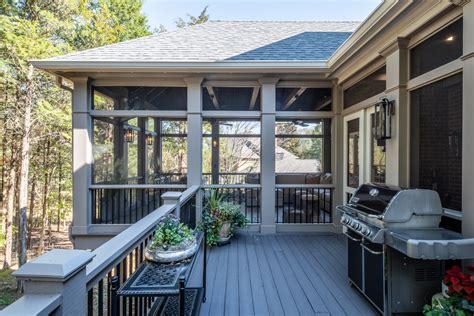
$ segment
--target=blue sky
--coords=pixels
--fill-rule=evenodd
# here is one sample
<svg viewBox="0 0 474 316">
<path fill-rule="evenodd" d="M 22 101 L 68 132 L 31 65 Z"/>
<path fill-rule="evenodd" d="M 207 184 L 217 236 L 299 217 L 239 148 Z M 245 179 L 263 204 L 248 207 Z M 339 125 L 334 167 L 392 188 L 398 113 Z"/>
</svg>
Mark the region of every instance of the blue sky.
<svg viewBox="0 0 474 316">
<path fill-rule="evenodd" d="M 317 21 L 363 21 L 381 2 L 381 0 L 209 0 L 205 1 L 199 0 L 144 0 L 143 12 L 148 16 L 150 27 L 155 28 L 162 24 L 169 29 L 174 29 L 174 21 L 180 17 L 185 17 L 187 13 L 194 15 L 198 15 L 203 8 L 208 4 L 210 16 L 212 20 L 273 20 L 296 21 L 316 20 Z"/>
</svg>

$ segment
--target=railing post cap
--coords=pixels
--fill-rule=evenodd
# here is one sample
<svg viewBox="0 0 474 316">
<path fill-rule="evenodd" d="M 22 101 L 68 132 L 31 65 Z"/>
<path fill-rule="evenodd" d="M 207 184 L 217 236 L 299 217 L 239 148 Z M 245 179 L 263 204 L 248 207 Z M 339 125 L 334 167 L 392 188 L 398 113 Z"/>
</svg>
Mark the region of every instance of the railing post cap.
<svg viewBox="0 0 474 316">
<path fill-rule="evenodd" d="M 174 192 L 168 191 L 170 192 L 165 192 L 161 197 L 166 205 L 167 202 L 172 203 L 177 203 L 182 195 L 182 192 Z"/>
<path fill-rule="evenodd" d="M 93 258 L 95 256 L 92 252 L 84 250 L 62 249 L 54 249 L 28 262 L 22 266 L 12 274 L 19 279 L 47 279 L 51 281 L 65 281 L 74 275 L 87 265 Z"/>
</svg>

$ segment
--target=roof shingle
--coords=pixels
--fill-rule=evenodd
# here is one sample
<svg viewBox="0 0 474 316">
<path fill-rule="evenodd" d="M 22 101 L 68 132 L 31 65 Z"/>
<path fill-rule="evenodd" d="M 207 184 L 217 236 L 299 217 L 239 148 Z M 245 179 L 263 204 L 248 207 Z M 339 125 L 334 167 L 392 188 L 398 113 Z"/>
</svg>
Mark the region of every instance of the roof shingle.
<svg viewBox="0 0 474 316">
<path fill-rule="evenodd" d="M 119 61 L 134 62 L 182 62 L 186 61 L 205 62 L 212 62 L 228 60 L 235 61 L 320 61 L 327 60 L 336 49 L 346 40 L 359 24 L 359 22 L 314 22 L 236 21 L 211 21 L 203 24 L 105 46 L 56 57 L 48 59 L 52 61 Z"/>
</svg>

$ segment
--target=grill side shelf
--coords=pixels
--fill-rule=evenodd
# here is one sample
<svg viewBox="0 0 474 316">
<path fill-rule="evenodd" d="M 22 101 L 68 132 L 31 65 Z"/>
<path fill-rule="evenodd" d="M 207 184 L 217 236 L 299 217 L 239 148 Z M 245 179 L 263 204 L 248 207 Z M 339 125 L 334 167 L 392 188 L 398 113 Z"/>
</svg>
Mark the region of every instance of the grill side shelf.
<svg viewBox="0 0 474 316">
<path fill-rule="evenodd" d="M 440 228 L 441 229 L 428 229 L 408 230 L 404 231 L 390 232 L 390 238 L 386 241 L 389 246 L 405 254 L 410 258 L 432 260 L 470 259 L 474 258 L 474 238 L 463 238 L 462 235 L 457 233 Z"/>
</svg>

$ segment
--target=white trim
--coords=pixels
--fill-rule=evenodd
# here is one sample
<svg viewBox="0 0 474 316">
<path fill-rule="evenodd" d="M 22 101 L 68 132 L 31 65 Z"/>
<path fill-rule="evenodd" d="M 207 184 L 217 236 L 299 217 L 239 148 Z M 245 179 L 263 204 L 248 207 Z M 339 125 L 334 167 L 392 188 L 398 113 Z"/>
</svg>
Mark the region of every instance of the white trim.
<svg viewBox="0 0 474 316">
<path fill-rule="evenodd" d="M 355 119 L 359 119 L 359 151 L 358 155 L 359 161 L 359 184 L 365 183 L 365 135 L 365 110 L 360 111 L 343 117 L 343 158 L 343 199 L 344 205 L 346 202 L 346 193 L 355 194 L 356 189 L 348 186 L 347 180 L 348 168 L 347 170 L 348 140 L 348 122 Z"/>
<path fill-rule="evenodd" d="M 283 118 L 287 119 L 298 118 L 314 119 L 321 118 L 333 118 L 335 114 L 331 111 L 277 111 L 276 114 L 276 118 L 278 119 Z"/>
<path fill-rule="evenodd" d="M 97 87 L 112 86 L 129 86 L 152 87 L 186 87 L 184 80 L 178 78 L 174 79 L 166 78 L 120 78 L 100 79 L 96 79 L 91 81 L 92 85 Z"/>
<path fill-rule="evenodd" d="M 117 72 L 123 71 L 138 72 L 183 72 L 187 73 L 226 72 L 231 71 L 247 73 L 264 72 L 268 73 L 293 72 L 318 73 L 329 73 L 326 61 L 205 61 L 201 62 L 181 60 L 173 61 L 138 62 L 126 61 L 78 61 L 56 60 L 32 60 L 31 63 L 38 68 L 51 71 L 57 71 L 100 72 L 104 71 Z"/>
<path fill-rule="evenodd" d="M 186 189 L 188 185 L 182 184 L 129 184 L 92 184 L 87 187 L 90 189 Z"/>
<path fill-rule="evenodd" d="M 235 80 L 207 80 L 203 82 L 202 87 L 223 87 L 242 88 L 249 88 L 260 87 L 260 83 L 256 80 L 237 80 L 233 79 Z"/>
<path fill-rule="evenodd" d="M 328 88 L 332 88 L 332 81 L 330 80 L 317 80 L 313 81 L 295 80 L 280 80 L 277 84 L 276 88 Z"/>
<path fill-rule="evenodd" d="M 187 111 L 173 111 L 151 110 L 92 110 L 88 113 L 94 117 L 148 117 L 171 118 L 187 118 Z"/>
</svg>

